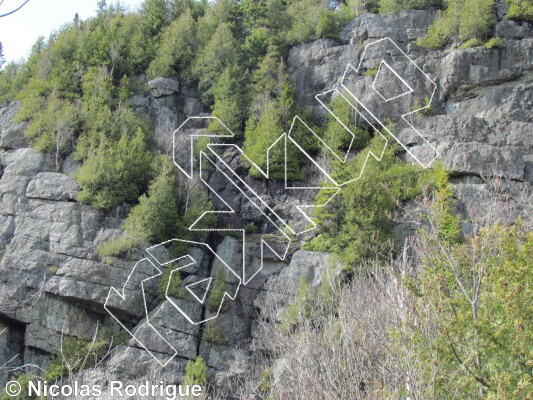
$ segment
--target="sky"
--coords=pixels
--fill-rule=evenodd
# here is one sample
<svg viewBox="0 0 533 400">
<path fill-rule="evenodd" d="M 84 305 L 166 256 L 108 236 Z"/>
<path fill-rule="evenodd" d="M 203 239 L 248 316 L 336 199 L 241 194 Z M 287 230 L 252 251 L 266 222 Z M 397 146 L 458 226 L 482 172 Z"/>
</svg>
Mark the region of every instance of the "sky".
<svg viewBox="0 0 533 400">
<path fill-rule="evenodd" d="M 27 58 L 31 47 L 42 34 L 46 39 L 52 31 L 73 20 L 76 11 L 83 20 L 95 15 L 97 6 L 98 0 L 30 0 L 25 6 L 15 13 L 0 19 L 0 41 L 3 46 L 3 52 L 7 61 L 16 61 L 22 58 Z M 0 15 L 15 9 L 22 4 L 25 0 L 0 0 Z M 143 0 L 121 0 L 122 4 L 131 9 L 137 9 Z M 108 0 L 108 4 L 115 1 Z"/>
</svg>

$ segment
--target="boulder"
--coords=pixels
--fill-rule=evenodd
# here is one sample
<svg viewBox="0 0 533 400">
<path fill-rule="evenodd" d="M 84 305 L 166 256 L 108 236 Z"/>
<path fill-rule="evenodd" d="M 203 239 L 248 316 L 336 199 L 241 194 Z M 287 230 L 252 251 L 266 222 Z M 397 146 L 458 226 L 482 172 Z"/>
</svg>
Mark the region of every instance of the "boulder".
<svg viewBox="0 0 533 400">
<path fill-rule="evenodd" d="M 159 97 L 168 96 L 179 92 L 179 83 L 177 80 L 170 78 L 164 78 L 160 77 L 149 81 L 148 84 L 149 89 L 152 96 L 157 98 Z"/>
</svg>

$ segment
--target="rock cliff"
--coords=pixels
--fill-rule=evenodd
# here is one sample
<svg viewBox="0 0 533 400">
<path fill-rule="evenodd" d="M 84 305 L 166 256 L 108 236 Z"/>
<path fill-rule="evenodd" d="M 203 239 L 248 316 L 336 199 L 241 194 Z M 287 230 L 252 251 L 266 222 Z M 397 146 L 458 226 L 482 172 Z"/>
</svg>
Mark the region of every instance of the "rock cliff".
<svg viewBox="0 0 533 400">
<path fill-rule="evenodd" d="M 90 340 L 96 327 L 110 326 L 114 322 L 103 307 L 110 287 L 122 287 L 136 263 L 143 257 L 142 251 L 129 259 L 113 259 L 112 266 L 96 254 L 97 247 L 107 239 L 121 234 L 120 227 L 129 209 L 123 206 L 109 213 L 99 212 L 74 201 L 79 188 L 72 175 L 77 163 L 68 157 L 58 172 L 48 157 L 29 148 L 24 136 L 25 123 L 13 124 L 12 119 L 19 105 L 12 103 L 0 109 L 0 328 L 5 330 L 0 337 L 0 364 L 11 360 L 11 365 L 34 364 L 46 367 L 48 361 L 58 350 L 62 333 Z M 288 70 L 295 86 L 298 105 L 309 109 L 318 121 L 324 116 L 314 96 L 325 89 L 337 87 L 347 64 L 358 61 L 364 45 L 380 38 L 390 37 L 437 83 L 438 89 L 432 106 L 435 115 L 422 118 L 421 125 L 425 136 L 431 138 L 452 175 L 452 180 L 463 207 L 477 205 L 482 210 L 488 194 L 493 190 L 494 178 L 503 178 L 516 196 L 509 198 L 530 213 L 533 202 L 523 194 L 533 177 L 533 26 L 504 20 L 496 25 L 496 30 L 506 47 L 490 49 L 479 47 L 463 50 L 422 51 L 413 42 L 424 33 L 436 15 L 431 11 L 403 11 L 394 16 L 367 14 L 352 21 L 342 31 L 340 41 L 325 39 L 293 47 L 288 56 Z M 171 311 L 168 302 L 159 300 L 153 291 L 149 304 L 152 323 L 172 337 L 179 354 L 170 364 L 162 369 L 134 339 L 115 349 L 104 366 L 84 374 L 86 380 L 93 381 L 113 376 L 128 380 L 142 379 L 156 369 L 161 377 L 174 381 L 182 374 L 185 361 L 201 354 L 219 380 L 246 372 L 254 353 L 263 347 L 253 341 L 257 314 L 262 307 L 269 284 L 276 280 L 284 283 L 288 296 L 295 294 L 300 277 L 306 276 L 316 283 L 330 262 L 329 255 L 292 249 L 286 262 L 268 258 L 258 278 L 238 292 L 238 296 L 217 318 L 218 338 L 207 337 L 205 328 L 191 325 Z M 132 97 L 129 101 L 136 112 L 151 119 L 156 131 L 159 145 L 166 150 L 171 146 L 170 134 L 186 117 L 208 111 L 195 96 L 194 88 L 181 87 L 176 79 L 159 78 L 148 82 L 149 93 Z M 138 298 L 137 307 L 124 307 L 120 315 L 124 324 L 144 338 L 150 352 L 164 353 L 147 328 L 142 302 Z M 242 257 L 242 244 L 237 237 L 228 236 L 215 240 L 216 252 L 230 262 Z M 203 253 L 203 260 L 193 274 L 207 277 L 216 274 L 216 262 Z M 402 140 L 415 154 L 421 145 L 414 135 L 402 131 Z M 255 222 L 253 213 L 236 200 L 237 210 L 250 222 Z M 245 253 L 258 263 L 260 255 L 258 248 L 252 241 Z M 183 302 L 192 314 L 206 312 L 202 307 Z M 279 187 L 263 187 L 266 194 L 278 198 Z"/>
</svg>

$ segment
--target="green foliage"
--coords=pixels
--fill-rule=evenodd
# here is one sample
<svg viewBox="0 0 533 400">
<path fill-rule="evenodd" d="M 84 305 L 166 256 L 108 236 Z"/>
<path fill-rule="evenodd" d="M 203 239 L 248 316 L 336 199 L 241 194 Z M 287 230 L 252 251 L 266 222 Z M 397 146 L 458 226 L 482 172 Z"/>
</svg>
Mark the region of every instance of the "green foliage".
<svg viewBox="0 0 533 400">
<path fill-rule="evenodd" d="M 440 7 L 444 4 L 442 0 L 380 0 L 379 7 L 379 12 L 386 14 L 394 14 L 403 9 L 422 9 L 430 7 Z"/>
<path fill-rule="evenodd" d="M 23 134 L 29 139 L 36 150 L 44 152 L 46 151 L 55 154 L 56 164 L 56 168 L 59 169 L 59 159 L 66 154 L 70 153 L 74 146 L 74 136 L 78 126 L 78 111 L 69 101 L 59 98 L 55 91 L 48 97 L 46 107 L 34 114 L 30 124 Z M 28 102 L 25 107 L 29 107 Z"/>
<path fill-rule="evenodd" d="M 203 360 L 201 356 L 197 356 L 196 360 L 189 360 L 185 367 L 185 376 L 183 382 L 184 385 L 190 385 L 188 386 L 197 385 L 205 385 L 209 379 L 209 375 L 206 363 Z"/>
<path fill-rule="evenodd" d="M 255 233 L 259 231 L 259 227 L 254 223 L 249 223 L 244 227 L 245 233 L 250 234 Z"/>
<path fill-rule="evenodd" d="M 126 135 L 122 136 L 116 144 L 109 143 L 104 139 L 97 148 L 90 153 L 88 159 L 76 172 L 75 176 L 80 184 L 81 189 L 77 197 L 78 201 L 89 204 L 97 209 L 110 210 L 125 202 L 134 203 L 141 193 L 145 191 L 152 174 L 151 162 L 152 156 L 149 151 L 143 131 L 139 128 L 134 136 Z"/>
<path fill-rule="evenodd" d="M 140 249 L 144 242 L 139 238 L 132 234 L 127 234 L 118 238 L 111 239 L 101 244 L 97 250 L 98 255 L 105 257 L 122 257 L 126 256 L 129 252 L 135 249 Z"/>
<path fill-rule="evenodd" d="M 462 49 L 467 49 L 475 47 L 480 47 L 484 45 L 483 41 L 479 40 L 481 39 L 474 38 L 472 39 L 470 39 L 463 43 L 459 48 Z"/>
<path fill-rule="evenodd" d="M 209 311 L 213 312 L 217 312 L 225 293 L 228 289 L 228 280 L 227 273 L 224 268 L 220 267 L 217 271 L 210 291 L 205 304 Z M 221 309 L 223 310 L 227 304 L 225 301 Z"/>
<path fill-rule="evenodd" d="M 495 38 L 491 38 L 486 44 L 485 42 L 485 46 L 487 49 L 498 48 L 504 48 L 505 46 L 504 42 L 503 41 L 500 37 L 493 37 Z"/>
<path fill-rule="evenodd" d="M 180 204 L 179 181 L 178 170 L 173 163 L 165 157 L 159 174 L 149 186 L 147 194 L 144 194 L 139 197 L 139 202 L 131 211 L 123 227 L 126 231 L 147 242 L 155 243 L 159 243 L 170 238 L 177 237 L 181 227 L 179 215 Z"/>
<path fill-rule="evenodd" d="M 188 8 L 177 20 L 173 21 L 171 25 L 163 32 L 161 43 L 147 71 L 148 78 L 161 77 L 166 77 L 175 75 L 179 75 L 182 82 L 189 82 L 192 78 L 191 64 L 195 54 L 196 42 L 196 33 L 197 25 L 191 14 L 191 12 Z"/>
<path fill-rule="evenodd" d="M 204 331 L 202 337 L 202 339 L 210 343 L 220 344 L 224 344 L 225 342 L 219 327 L 215 321 L 208 321 L 208 323 L 204 325 Z"/>
<path fill-rule="evenodd" d="M 428 30 L 428 35 L 424 38 L 418 38 L 417 43 L 420 47 L 424 47 L 430 49 L 439 49 L 452 42 L 456 41 L 465 42 L 475 39 L 480 40 L 485 39 L 496 22 L 495 11 L 495 0 L 449 0 L 446 4 L 446 9 L 437 18 Z"/>
<path fill-rule="evenodd" d="M 40 378 L 26 373 L 17 376 L 15 380 L 19 385 L 20 383 L 21 391 L 16 397 L 17 400 L 24 400 L 37 399 L 36 395 L 30 395 L 28 390 L 29 382 L 36 382 L 40 380 Z M 9 395 L 5 392 L 0 396 L 0 400 L 10 400 L 14 398 L 14 396 Z M 44 400 L 44 396 L 38 398 Z"/>
<path fill-rule="evenodd" d="M 356 122 L 357 114 L 351 105 L 340 96 L 332 100 L 328 107 L 335 115 L 339 120 L 329 115 L 328 122 L 324 134 L 324 138 L 325 142 L 332 150 L 336 151 L 341 155 L 341 150 L 347 150 L 350 145 L 352 150 L 361 150 L 367 145 L 370 139 L 369 132 L 357 126 Z M 343 124 L 355 135 L 352 142 L 352 135 L 346 130 L 342 124 Z"/>
<path fill-rule="evenodd" d="M 214 100 L 214 104 L 212 108 L 212 115 L 218 117 L 235 135 L 241 135 L 243 130 L 244 124 L 247 114 L 247 110 L 249 102 L 247 87 L 247 75 L 245 70 L 234 64 L 231 64 L 222 71 L 211 90 Z M 219 122 L 215 120 L 209 125 L 209 130 L 225 133 L 225 129 L 219 126 Z"/>
<path fill-rule="evenodd" d="M 183 299 L 187 296 L 186 290 L 182 286 L 182 282 L 181 275 L 179 271 L 180 270 L 172 271 L 177 267 L 173 264 L 169 264 L 165 269 L 162 275 L 158 285 L 158 294 L 159 298 L 163 300 L 167 296 L 172 297 L 178 299 Z"/>
<path fill-rule="evenodd" d="M 70 373 L 75 373 L 81 370 L 93 367 L 105 357 L 110 349 L 110 339 L 104 337 L 96 338 L 93 342 L 89 342 L 83 339 L 72 336 L 63 336 L 61 347 L 62 351 L 50 362 L 46 374 L 42 377 L 49 382 L 54 382 Z"/>
<path fill-rule="evenodd" d="M 424 171 L 412 165 L 405 163 L 396 157 L 394 149 L 390 146 L 384 151 L 381 161 L 377 162 L 371 155 L 366 163 L 364 174 L 357 180 L 349 184 L 331 201 L 324 207 L 315 209 L 315 217 L 318 224 L 318 236 L 306 245 L 306 249 L 333 252 L 338 255 L 348 271 L 353 272 L 357 270 L 363 260 L 378 257 L 387 257 L 393 247 L 393 221 L 391 216 L 399 203 L 413 198 L 421 193 L 423 182 L 432 181 L 432 172 Z M 347 180 L 358 176 L 370 150 L 379 155 L 384 144 L 382 137 L 378 135 L 371 140 L 368 147 L 359 153 L 345 165 L 334 164 L 334 174 Z M 322 202 L 323 193 L 319 193 L 317 201 Z"/>
<path fill-rule="evenodd" d="M 50 266 L 48 270 L 49 274 L 54 275 L 56 274 L 59 269 L 59 267 L 55 266 Z"/>
<path fill-rule="evenodd" d="M 506 18 L 512 20 L 525 21 L 529 22 L 533 22 L 533 3 L 529 0 L 507 0 L 507 5 L 508 3 L 509 9 Z"/>
<path fill-rule="evenodd" d="M 455 243 L 459 242 L 461 234 L 459 223 L 459 217 L 454 215 L 453 210 L 454 205 L 453 198 L 453 187 L 448 181 L 448 174 L 443 164 L 437 162 L 430 177 L 432 179 L 426 179 L 426 183 L 433 184 L 435 188 L 434 193 L 434 222 L 437 227 L 438 233 L 440 239 L 451 243 Z"/>
<path fill-rule="evenodd" d="M 211 104 L 214 99 L 214 95 L 212 88 L 220 74 L 225 68 L 234 63 L 237 58 L 237 44 L 230 29 L 227 24 L 221 24 L 216 29 L 213 35 L 205 47 L 194 61 L 193 69 L 195 76 L 198 80 L 198 86 L 202 94 L 202 98 L 205 103 Z"/>
<path fill-rule="evenodd" d="M 259 386 L 259 390 L 263 393 L 267 393 L 269 392 L 271 388 L 271 384 L 273 377 L 273 372 L 271 368 L 267 368 L 261 372 L 261 380 Z"/>
<path fill-rule="evenodd" d="M 299 281 L 297 294 L 295 299 L 287 305 L 284 311 L 282 319 L 279 326 L 281 331 L 288 332 L 292 330 L 303 320 L 307 319 L 311 315 L 312 311 L 307 303 L 310 295 L 313 295 L 310 291 L 309 283 L 305 277 Z"/>
<path fill-rule="evenodd" d="M 364 71 L 363 75 L 367 77 L 373 77 L 377 75 L 379 68 L 379 66 L 377 66 L 373 68 L 369 68 Z"/>
<path fill-rule="evenodd" d="M 461 398 L 478 399 L 494 399 L 505 398 L 528 399 L 533 392 L 533 382 L 531 370 L 533 330 L 533 323 L 531 317 L 533 281 L 533 235 L 519 222 L 513 227 L 492 226 L 483 228 L 467 241 L 460 244 L 437 239 L 430 231 L 426 240 L 431 250 L 422 253 L 423 274 L 418 280 L 417 294 L 416 308 L 421 327 L 430 324 L 439 328 L 433 335 L 427 335 L 422 330 L 416 331 L 420 369 L 434 374 L 431 378 L 435 385 L 435 394 L 437 398 L 449 399 L 452 392 Z M 434 367 L 438 359 L 438 368 Z"/>
</svg>

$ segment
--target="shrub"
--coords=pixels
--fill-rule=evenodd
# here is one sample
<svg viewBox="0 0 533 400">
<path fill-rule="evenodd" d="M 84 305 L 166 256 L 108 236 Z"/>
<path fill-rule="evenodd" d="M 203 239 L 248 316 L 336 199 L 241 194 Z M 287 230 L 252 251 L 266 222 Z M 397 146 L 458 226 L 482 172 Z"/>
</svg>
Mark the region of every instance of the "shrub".
<svg viewBox="0 0 533 400">
<path fill-rule="evenodd" d="M 105 338 L 98 338 L 93 342 L 89 342 L 83 339 L 72 336 L 64 336 L 62 340 L 62 352 L 55 357 L 50 363 L 46 373 L 43 378 L 49 382 L 54 382 L 70 373 L 74 373 L 87 368 L 92 368 L 108 354 L 109 348 L 109 340 Z"/>
<path fill-rule="evenodd" d="M 369 68 L 364 71 L 363 75 L 367 77 L 373 77 L 377 75 L 379 68 L 379 66 L 377 66 L 373 68 Z"/>
<path fill-rule="evenodd" d="M 491 38 L 486 44 L 485 42 L 485 46 L 487 49 L 498 48 L 504 48 L 505 46 L 504 42 L 503 41 L 500 37 L 494 37 L 496 38 Z"/>
<path fill-rule="evenodd" d="M 386 14 L 394 14 L 403 9 L 422 9 L 430 7 L 440 7 L 444 4 L 442 0 L 380 0 L 379 5 L 379 12 Z"/>
<path fill-rule="evenodd" d="M 153 173 L 151 168 L 152 156 L 148 149 L 145 133 L 139 128 L 133 136 L 125 134 L 116 144 L 104 140 L 95 150 L 90 153 L 89 157 L 81 167 L 76 171 L 75 176 L 79 183 L 81 189 L 76 200 L 90 205 L 99 210 L 110 210 L 123 203 L 135 203 L 140 194 L 145 191 Z"/>
<path fill-rule="evenodd" d="M 470 48 L 483 46 L 484 44 L 482 41 L 476 38 L 472 38 L 474 39 L 470 39 L 463 43 L 459 48 L 462 49 L 468 49 Z"/>
<path fill-rule="evenodd" d="M 225 343 L 225 341 L 222 335 L 219 327 L 216 323 L 215 321 L 208 321 L 208 323 L 204 325 L 204 331 L 202 337 L 202 339 L 210 343 L 221 344 Z"/>
<path fill-rule="evenodd" d="M 351 150 L 359 150 L 365 147 L 368 143 L 370 139 L 369 132 L 357 126 L 356 114 L 352 106 L 340 96 L 333 99 L 329 105 L 330 109 L 355 136 L 353 139 Z M 324 142 L 334 151 L 343 150 L 347 150 L 352 140 L 352 136 L 336 118 L 328 115 L 328 122 L 324 134 Z"/>
<path fill-rule="evenodd" d="M 165 156 L 159 175 L 153 180 L 148 189 L 147 194 L 144 194 L 139 197 L 139 203 L 131 210 L 123 227 L 126 232 L 146 242 L 157 243 L 176 237 L 182 231 L 180 223 L 179 213 L 180 207 L 180 191 L 178 170 L 172 162 Z"/>
<path fill-rule="evenodd" d="M 209 379 L 209 375 L 206 363 L 203 360 L 201 356 L 197 356 L 196 360 L 189 360 L 185 367 L 185 376 L 183 382 L 184 385 L 190 385 L 188 386 L 197 385 L 205 385 Z"/>
<path fill-rule="evenodd" d="M 450 0 L 447 4 L 446 10 L 440 14 L 429 28 L 427 37 L 417 39 L 417 46 L 433 49 L 438 49 L 443 47 L 453 41 L 460 41 L 464 42 L 474 39 L 480 40 L 486 37 L 496 22 L 494 12 L 495 0 Z"/>
<path fill-rule="evenodd" d="M 348 271 L 353 272 L 357 270 L 365 259 L 374 258 L 377 254 L 387 258 L 393 248 L 393 221 L 391 217 L 399 202 L 404 202 L 422 193 L 421 184 L 432 176 L 432 172 L 423 170 L 413 165 L 404 163 L 396 155 L 392 146 L 387 146 L 379 163 L 371 156 L 366 163 L 365 170 L 359 179 L 349 184 L 324 207 L 314 209 L 314 215 L 318 225 L 318 235 L 304 247 L 309 250 L 333 252 L 338 255 Z M 350 179 L 358 176 L 371 148 L 375 154 L 380 154 L 384 143 L 379 135 L 371 140 L 368 147 L 344 165 L 338 164 L 333 172 L 334 176 Z M 322 194 L 318 193 L 317 202 Z"/>
<path fill-rule="evenodd" d="M 183 299 L 187 296 L 186 289 L 182 287 L 182 281 L 180 271 L 176 270 L 172 272 L 175 268 L 175 264 L 170 264 L 166 266 L 158 285 L 158 294 L 159 298 L 163 300 L 167 296 L 172 297 L 178 299 Z"/>
<path fill-rule="evenodd" d="M 301 278 L 298 285 L 298 290 L 295 299 L 289 303 L 283 313 L 282 319 L 279 326 L 280 330 L 288 332 L 294 329 L 298 324 L 300 322 L 308 318 L 312 312 L 307 304 L 310 294 L 311 296 L 309 283 L 306 278 Z"/>
<path fill-rule="evenodd" d="M 48 270 L 49 274 L 54 275 L 56 274 L 59 269 L 59 267 L 55 266 L 50 266 Z"/>
<path fill-rule="evenodd" d="M 105 257 L 125 257 L 128 253 L 134 249 L 140 249 L 145 243 L 139 238 L 133 234 L 127 233 L 125 235 L 120 237 L 111 239 L 103 243 L 98 247 L 97 252 L 100 256 Z"/>
<path fill-rule="evenodd" d="M 227 273 L 223 267 L 220 267 L 217 271 L 209 294 L 206 302 L 206 306 L 210 312 L 218 312 L 220 304 L 224 297 L 224 295 L 228 289 Z M 225 301 L 221 310 L 228 306 Z"/>
<path fill-rule="evenodd" d="M 212 108 L 212 115 L 218 117 L 225 125 L 228 129 L 236 135 L 241 135 L 246 117 L 249 103 L 247 87 L 247 74 L 245 69 L 241 68 L 234 63 L 223 70 L 219 75 L 210 91 L 214 99 L 214 104 Z M 209 124 L 209 130 L 217 132 L 226 133 L 224 128 L 219 125 L 218 121 L 215 119 Z"/>
<path fill-rule="evenodd" d="M 533 22 L 533 3 L 529 0 L 507 0 L 507 4 L 509 5 L 509 9 L 506 17 L 507 19 L 523 21 Z"/>
</svg>

